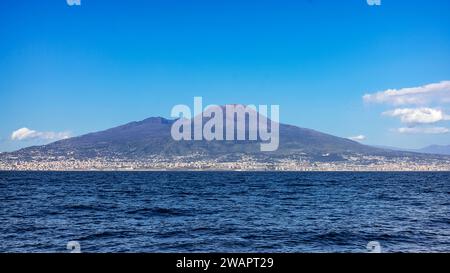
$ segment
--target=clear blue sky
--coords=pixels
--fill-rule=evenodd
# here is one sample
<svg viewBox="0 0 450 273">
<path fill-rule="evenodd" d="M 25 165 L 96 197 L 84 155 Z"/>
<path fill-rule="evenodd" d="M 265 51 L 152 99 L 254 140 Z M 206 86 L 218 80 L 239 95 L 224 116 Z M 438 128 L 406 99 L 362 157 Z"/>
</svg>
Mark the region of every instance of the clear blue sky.
<svg viewBox="0 0 450 273">
<path fill-rule="evenodd" d="M 65 0 L 40 1 L 6 0 L 0 3 L 0 151 L 8 151 L 40 142 L 44 140 L 11 140 L 11 132 L 23 127 L 42 132 L 68 132 L 78 135 L 153 116 L 169 117 L 171 108 L 177 103 L 192 105 L 194 96 L 202 96 L 205 104 L 241 103 L 246 104 L 279 104 L 281 121 L 345 137 L 364 135 L 367 139 L 362 143 L 408 147 L 419 147 L 431 144 L 450 144 L 450 134 L 400 134 L 393 129 L 405 126 L 398 118 L 383 116 L 382 112 L 400 107 L 363 103 L 362 95 L 392 88 L 414 87 L 450 79 L 450 0 L 415 0 L 405 1 L 383 0 L 381 6 L 368 6 L 365 0 L 330 1 L 326 0 L 257 0 L 253 1 L 211 0 L 200 1 L 190 0 L 115 1 L 81 0 L 81 6 L 68 6 Z M 448 102 L 433 106 L 450 113 Z M 432 126 L 450 127 L 449 121 L 443 121 Z"/>
</svg>

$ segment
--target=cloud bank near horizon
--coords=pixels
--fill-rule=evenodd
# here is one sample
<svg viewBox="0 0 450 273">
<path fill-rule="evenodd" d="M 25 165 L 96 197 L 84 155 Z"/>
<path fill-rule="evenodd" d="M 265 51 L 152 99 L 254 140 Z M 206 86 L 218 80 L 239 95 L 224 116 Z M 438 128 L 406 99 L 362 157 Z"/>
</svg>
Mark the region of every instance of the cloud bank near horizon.
<svg viewBox="0 0 450 273">
<path fill-rule="evenodd" d="M 397 132 L 403 134 L 445 134 L 450 132 L 450 129 L 445 126 L 436 126 L 430 127 L 425 125 L 440 123 L 450 120 L 450 116 L 443 109 L 446 105 L 450 104 L 450 81 L 442 81 L 437 83 L 433 83 L 421 86 L 397 89 L 390 89 L 376 92 L 372 94 L 365 94 L 362 100 L 366 103 L 371 103 L 389 105 L 397 108 L 382 112 L 383 116 L 399 118 L 400 122 L 408 127 L 398 128 L 390 131 Z M 410 106 L 401 108 L 398 106 Z"/>
<path fill-rule="evenodd" d="M 442 81 L 438 83 L 433 83 L 417 87 L 404 88 L 398 89 L 390 89 L 382 91 L 377 92 L 372 94 L 365 94 L 363 97 L 364 102 L 369 103 L 389 104 L 394 106 L 405 105 L 425 105 L 435 103 L 450 103 L 450 81 Z"/>
</svg>

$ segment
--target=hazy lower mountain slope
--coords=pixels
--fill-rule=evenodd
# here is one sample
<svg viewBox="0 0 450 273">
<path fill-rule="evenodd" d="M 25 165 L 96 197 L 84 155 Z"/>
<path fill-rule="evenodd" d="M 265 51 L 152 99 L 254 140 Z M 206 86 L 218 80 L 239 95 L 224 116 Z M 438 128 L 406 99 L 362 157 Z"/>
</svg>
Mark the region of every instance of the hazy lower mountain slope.
<svg viewBox="0 0 450 273">
<path fill-rule="evenodd" d="M 417 150 L 417 152 L 431 154 L 450 155 L 450 145 L 433 145 Z"/>
</svg>

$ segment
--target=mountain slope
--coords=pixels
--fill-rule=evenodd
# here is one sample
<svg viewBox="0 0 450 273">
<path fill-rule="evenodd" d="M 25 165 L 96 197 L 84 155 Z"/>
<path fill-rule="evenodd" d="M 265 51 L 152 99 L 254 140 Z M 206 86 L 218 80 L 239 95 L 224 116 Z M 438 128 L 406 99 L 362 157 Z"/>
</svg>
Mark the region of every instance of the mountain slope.
<svg viewBox="0 0 450 273">
<path fill-rule="evenodd" d="M 324 154 L 377 154 L 396 153 L 364 145 L 351 140 L 337 137 L 312 130 L 284 124 L 280 124 L 280 145 L 277 151 L 266 153 L 260 152 L 260 141 L 174 141 L 170 134 L 171 127 L 174 121 L 159 117 L 154 117 L 137 122 L 133 122 L 103 131 L 88 134 L 77 137 L 62 140 L 46 145 L 26 148 L 10 154 L 24 159 L 37 156 L 48 157 L 71 157 L 79 159 L 86 159 L 98 157 L 129 159 L 138 159 L 156 155 L 167 156 L 188 156 L 194 154 L 200 154 L 208 157 L 238 154 L 248 154 L 265 157 L 272 157 L 304 154 L 314 157 L 320 157 Z"/>
<path fill-rule="evenodd" d="M 417 152 L 431 154 L 450 155 L 450 145 L 431 145 L 424 148 L 417 150 Z"/>
<path fill-rule="evenodd" d="M 403 152 L 410 152 L 423 154 L 438 155 L 450 155 L 450 145 L 432 145 L 419 149 L 411 149 L 401 148 L 389 146 L 374 146 L 374 147 L 383 149 L 387 150 Z"/>
</svg>

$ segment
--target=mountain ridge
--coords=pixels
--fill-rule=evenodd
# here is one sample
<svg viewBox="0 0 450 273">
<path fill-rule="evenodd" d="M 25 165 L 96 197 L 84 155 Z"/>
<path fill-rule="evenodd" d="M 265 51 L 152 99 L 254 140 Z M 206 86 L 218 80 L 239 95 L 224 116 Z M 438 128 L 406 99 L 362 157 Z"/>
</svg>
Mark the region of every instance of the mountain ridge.
<svg viewBox="0 0 450 273">
<path fill-rule="evenodd" d="M 170 127 L 177 119 L 168 119 L 161 117 L 150 117 L 140 121 L 135 121 L 104 130 L 90 133 L 79 136 L 61 140 L 45 145 L 28 147 L 7 154 L 16 154 L 20 156 L 30 156 L 37 153 L 44 155 L 59 156 L 71 155 L 83 158 L 106 157 L 110 156 L 128 158 L 140 157 L 150 155 L 184 155 L 197 152 L 208 155 L 232 153 L 234 152 L 248 154 L 261 154 L 255 145 L 261 141 L 174 141 L 170 135 Z M 307 154 L 314 156 L 326 154 L 358 153 L 365 154 L 389 154 L 396 153 L 365 145 L 349 139 L 338 137 L 311 129 L 280 123 L 280 146 L 277 151 L 267 153 L 268 155 Z"/>
</svg>

